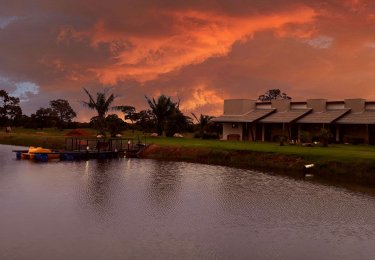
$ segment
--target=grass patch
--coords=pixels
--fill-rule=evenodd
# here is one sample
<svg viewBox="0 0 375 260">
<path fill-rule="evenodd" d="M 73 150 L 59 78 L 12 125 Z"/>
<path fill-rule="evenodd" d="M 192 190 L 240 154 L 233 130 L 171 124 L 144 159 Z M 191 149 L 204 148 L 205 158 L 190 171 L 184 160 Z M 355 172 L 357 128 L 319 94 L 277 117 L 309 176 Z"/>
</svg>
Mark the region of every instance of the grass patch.
<svg viewBox="0 0 375 260">
<path fill-rule="evenodd" d="M 259 142 L 247 142 L 229 141 L 207 140 L 188 138 L 147 138 L 147 142 L 165 146 L 180 146 L 194 148 L 207 148 L 216 150 L 243 151 L 250 151 L 268 153 L 282 154 L 302 157 L 307 160 L 311 160 L 319 162 L 337 161 L 352 162 L 362 160 L 370 160 L 375 162 L 375 146 L 363 145 L 331 145 L 328 147 L 313 146 L 315 147 L 306 147 L 295 145 L 289 145 L 281 146 L 277 143 Z"/>
</svg>

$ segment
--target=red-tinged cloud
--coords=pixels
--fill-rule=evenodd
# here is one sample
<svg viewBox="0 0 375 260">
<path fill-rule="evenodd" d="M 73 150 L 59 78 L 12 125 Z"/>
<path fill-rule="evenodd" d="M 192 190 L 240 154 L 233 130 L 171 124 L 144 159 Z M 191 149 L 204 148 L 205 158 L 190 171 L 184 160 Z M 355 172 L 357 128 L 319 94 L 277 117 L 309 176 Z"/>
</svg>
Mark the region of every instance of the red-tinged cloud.
<svg viewBox="0 0 375 260">
<path fill-rule="evenodd" d="M 213 0 L 207 1 L 189 1 L 167 0 L 160 1 L 130 0 L 80 0 L 51 1 L 45 0 L 26 1 L 18 0 L 8 1 L 0 0 L 0 85 L 10 92 L 22 96 L 24 112 L 30 114 L 38 108 L 47 106 L 50 100 L 60 98 L 68 99 L 78 113 L 81 120 L 88 120 L 94 113 L 81 106 L 80 101 L 86 99 L 82 86 L 94 92 L 108 86 L 117 96 L 116 105 L 125 104 L 136 106 L 138 110 L 146 108 L 145 96 L 154 97 L 165 94 L 181 100 L 181 107 L 187 115 L 191 112 L 217 115 L 222 112 L 223 98 L 256 98 L 270 88 L 279 88 L 298 100 L 321 97 L 335 100 L 351 97 L 375 98 L 373 87 L 375 63 L 375 2 L 368 0 L 331 0 L 325 1 L 305 0 L 241 1 Z"/>
<path fill-rule="evenodd" d="M 160 16 L 172 21 L 169 31 L 163 35 L 156 37 L 145 35 L 132 35 L 126 32 L 114 30 L 102 20 L 98 21 L 93 28 L 87 31 L 77 31 L 71 28 L 62 28 L 57 39 L 61 42 L 80 41 L 88 39 L 92 47 L 96 48 L 103 44 L 107 44 L 113 56 L 113 62 L 110 66 L 88 68 L 88 70 L 94 72 L 103 84 L 115 84 L 119 81 L 131 78 L 143 83 L 155 79 L 160 75 L 174 71 L 186 66 L 198 64 L 212 57 L 219 57 L 226 56 L 231 50 L 233 44 L 237 42 L 247 42 L 256 32 L 279 29 L 286 25 L 295 24 L 311 23 L 315 15 L 313 8 L 299 7 L 289 11 L 262 15 L 236 17 L 224 14 L 219 14 L 212 12 L 195 11 L 159 12 Z"/>
</svg>

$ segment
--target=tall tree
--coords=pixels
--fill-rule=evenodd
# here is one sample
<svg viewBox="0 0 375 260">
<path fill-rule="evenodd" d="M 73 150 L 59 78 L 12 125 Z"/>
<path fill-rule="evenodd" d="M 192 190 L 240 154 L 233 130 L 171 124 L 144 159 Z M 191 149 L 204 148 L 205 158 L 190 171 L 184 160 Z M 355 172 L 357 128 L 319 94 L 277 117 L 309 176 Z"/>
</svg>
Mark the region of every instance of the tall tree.
<svg viewBox="0 0 375 260">
<path fill-rule="evenodd" d="M 77 116 L 75 112 L 71 107 L 68 101 L 66 100 L 60 99 L 56 99 L 58 100 L 54 100 L 50 101 L 50 105 L 53 111 L 55 111 L 58 116 L 59 120 L 58 123 L 58 127 L 59 129 L 63 129 L 65 124 L 71 122 L 73 118 L 75 118 Z"/>
<path fill-rule="evenodd" d="M 266 92 L 266 93 L 258 97 L 258 100 L 263 101 L 270 101 L 276 99 L 292 99 L 285 93 L 281 92 L 281 90 L 279 89 L 271 89 L 267 91 Z"/>
<path fill-rule="evenodd" d="M 20 102 L 19 98 L 10 96 L 9 95 L 5 90 L 0 90 L 0 125 L 4 126 L 4 125 L 12 123 L 14 119 L 22 116 L 22 110 L 18 103 Z"/>
<path fill-rule="evenodd" d="M 131 126 L 133 133 L 134 131 L 134 120 L 135 122 L 138 117 L 138 113 L 137 115 L 135 107 L 126 105 L 121 105 L 123 106 L 116 106 L 112 108 L 117 111 L 121 111 L 124 115 L 124 119 L 126 120 L 130 120 L 131 122 Z"/>
<path fill-rule="evenodd" d="M 112 137 L 114 137 L 118 134 L 120 134 L 120 132 L 126 128 L 126 123 L 120 118 L 115 114 L 111 114 L 106 117 L 107 129 Z"/>
<path fill-rule="evenodd" d="M 83 105 L 97 112 L 97 126 L 100 133 L 104 133 L 105 125 L 106 125 L 105 118 L 106 114 L 109 110 L 115 98 L 114 94 L 108 94 L 108 89 L 96 93 L 96 98 L 93 97 L 89 91 L 85 88 L 83 88 L 85 92 L 89 98 L 89 101 L 82 101 Z"/>
<path fill-rule="evenodd" d="M 35 128 L 39 128 L 41 129 L 49 127 L 55 127 L 58 120 L 58 115 L 56 111 L 55 111 L 51 108 L 39 108 L 36 112 L 36 113 L 31 115 L 31 120 L 33 121 L 33 125 Z"/>
<path fill-rule="evenodd" d="M 150 107 L 151 111 L 155 118 L 156 122 L 156 128 L 158 135 L 162 135 L 164 130 L 165 130 L 167 121 L 169 117 L 173 114 L 178 106 L 178 103 L 174 103 L 171 99 L 171 98 L 164 95 L 160 95 L 156 101 L 155 98 L 149 99 L 151 98 L 145 97 Z"/>
<path fill-rule="evenodd" d="M 191 113 L 197 122 L 198 123 L 199 131 L 199 135 L 202 139 L 203 137 L 204 131 L 205 131 L 210 121 L 210 120 L 214 118 L 213 116 L 205 115 L 201 114 L 199 118 L 193 113 Z"/>
<path fill-rule="evenodd" d="M 176 133 L 182 133 L 190 128 L 194 128 L 193 127 L 192 121 L 190 117 L 186 116 L 180 111 L 178 106 L 177 106 L 173 113 L 168 118 L 166 126 L 166 136 L 172 136 Z"/>
<path fill-rule="evenodd" d="M 149 109 L 147 110 L 142 110 L 134 115 L 134 119 L 135 123 L 143 131 L 147 131 L 145 132 L 151 131 L 155 131 L 156 121 L 155 117 L 151 110 Z"/>
<path fill-rule="evenodd" d="M 125 120 L 129 119 L 133 124 L 134 118 L 135 113 L 136 115 L 136 111 L 135 107 L 126 105 L 122 105 L 124 106 L 116 106 L 112 108 L 115 110 L 120 111 L 124 114 L 124 118 Z"/>
</svg>

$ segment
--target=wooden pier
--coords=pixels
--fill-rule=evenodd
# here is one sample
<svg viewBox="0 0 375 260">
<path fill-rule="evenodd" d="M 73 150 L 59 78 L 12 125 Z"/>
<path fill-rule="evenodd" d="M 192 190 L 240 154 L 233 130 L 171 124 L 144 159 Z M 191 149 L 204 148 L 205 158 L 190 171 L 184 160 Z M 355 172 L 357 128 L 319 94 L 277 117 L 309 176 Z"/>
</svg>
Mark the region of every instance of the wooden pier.
<svg viewBox="0 0 375 260">
<path fill-rule="evenodd" d="M 53 150 L 46 152 L 34 152 L 30 155 L 29 150 L 13 150 L 16 154 L 17 159 L 33 159 L 36 161 L 40 161 L 45 162 L 49 160 L 58 158 L 59 160 L 66 161 L 81 160 L 118 158 L 126 156 L 130 158 L 139 157 L 140 152 L 147 147 L 145 137 L 143 142 L 139 139 L 122 139 L 118 138 L 102 139 L 92 139 L 73 137 L 65 138 L 65 150 Z"/>
</svg>

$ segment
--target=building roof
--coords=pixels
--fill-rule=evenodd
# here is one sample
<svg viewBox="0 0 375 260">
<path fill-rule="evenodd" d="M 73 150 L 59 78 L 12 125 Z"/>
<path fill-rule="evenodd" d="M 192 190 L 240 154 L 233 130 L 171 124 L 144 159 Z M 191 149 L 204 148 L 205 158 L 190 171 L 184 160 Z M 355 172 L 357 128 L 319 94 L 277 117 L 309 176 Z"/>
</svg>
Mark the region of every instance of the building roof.
<svg viewBox="0 0 375 260">
<path fill-rule="evenodd" d="M 278 112 L 274 113 L 267 117 L 260 120 L 261 123 L 290 123 L 300 118 L 311 111 L 311 109 L 294 109 L 290 110 L 282 112 Z"/>
<path fill-rule="evenodd" d="M 231 122 L 229 123 L 236 122 L 247 122 L 249 123 L 254 122 L 274 112 L 276 110 L 274 109 L 254 109 L 242 115 L 222 115 L 211 120 L 214 122 L 218 122 L 222 123 Z"/>
<path fill-rule="evenodd" d="M 365 110 L 365 111 L 358 113 L 349 113 L 338 120 L 337 119 L 336 123 L 341 124 L 375 124 L 375 110 Z"/>
<path fill-rule="evenodd" d="M 297 123 L 323 123 L 327 124 L 332 123 L 350 111 L 350 109 L 334 109 L 330 110 L 326 110 L 321 112 L 315 112 L 313 111 L 298 120 Z"/>
</svg>

